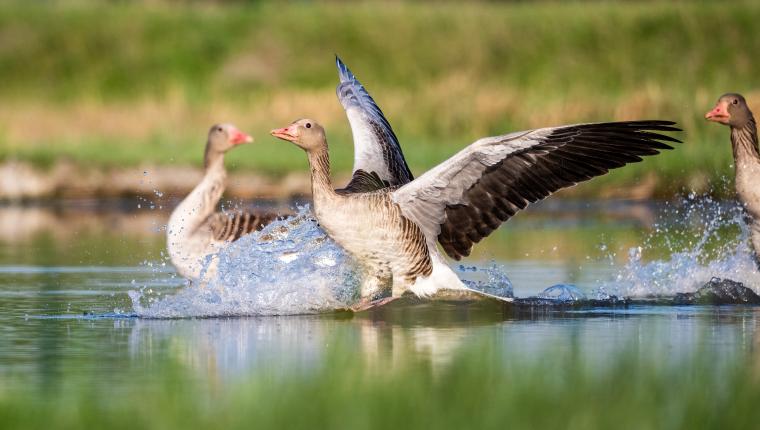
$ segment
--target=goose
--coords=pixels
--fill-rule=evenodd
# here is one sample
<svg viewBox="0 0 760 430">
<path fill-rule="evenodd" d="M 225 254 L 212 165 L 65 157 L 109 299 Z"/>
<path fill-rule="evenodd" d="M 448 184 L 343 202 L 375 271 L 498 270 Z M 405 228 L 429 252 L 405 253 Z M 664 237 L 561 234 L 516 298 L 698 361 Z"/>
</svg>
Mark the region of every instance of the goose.
<svg viewBox="0 0 760 430">
<path fill-rule="evenodd" d="M 737 196 L 745 211 L 750 229 L 751 242 L 756 263 L 760 268 L 760 186 L 760 153 L 758 149 L 758 139 L 755 119 L 743 95 L 733 93 L 721 95 L 714 108 L 705 114 L 706 120 L 730 126 L 735 172 L 735 188 Z"/>
<path fill-rule="evenodd" d="M 274 213 L 258 211 L 236 210 L 216 211 L 217 205 L 225 189 L 226 171 L 224 165 L 224 156 L 227 151 L 241 144 L 253 142 L 252 137 L 240 131 L 232 124 L 216 124 L 209 129 L 204 158 L 205 173 L 203 179 L 173 211 L 167 225 L 167 248 L 172 263 L 181 276 L 193 280 L 199 279 L 206 260 L 211 255 L 227 244 L 253 231 L 260 229 L 278 216 Z M 215 271 L 215 264 L 208 267 L 206 274 L 210 276 Z"/>
<path fill-rule="evenodd" d="M 230 124 L 213 125 L 209 131 L 205 155 L 206 174 L 201 182 L 172 213 L 167 227 L 168 249 L 171 260 L 180 275 L 190 279 L 199 279 L 205 260 L 221 247 L 253 231 L 259 230 L 277 217 L 275 213 L 240 211 L 214 212 L 225 188 L 226 173 L 223 161 L 224 153 L 239 144 L 252 141 L 252 138 L 242 133 Z M 396 135 L 380 108 L 365 88 L 341 59 L 336 55 L 336 66 L 340 81 L 336 88 L 336 94 L 346 113 L 352 132 L 355 150 L 353 173 L 350 181 L 345 187 L 335 191 L 343 194 L 369 191 L 389 186 L 402 185 L 410 181 L 413 177 L 406 162 Z M 375 289 L 381 278 L 364 276 L 366 289 Z M 208 266 L 206 276 L 211 275 L 216 268 L 214 264 Z"/>
<path fill-rule="evenodd" d="M 271 130 L 273 136 L 293 143 L 305 151 L 310 165 L 315 216 L 324 230 L 362 265 L 383 268 L 390 276 L 390 298 L 387 289 L 381 291 L 360 289 L 361 300 L 354 310 L 361 310 L 387 303 L 408 291 L 422 297 L 434 294 L 440 289 L 467 289 L 446 262 L 436 246 L 437 241 L 445 253 L 456 260 L 469 255 L 473 246 L 530 203 L 540 200 L 558 190 L 592 178 L 672 147 L 664 142 L 680 142 L 675 138 L 655 132 L 679 131 L 671 121 L 637 121 L 581 124 L 535 129 L 480 139 L 447 160 L 405 185 L 346 195 L 334 191 L 331 184 L 328 146 L 324 128 L 313 119 L 300 119 L 284 128 Z"/>
</svg>

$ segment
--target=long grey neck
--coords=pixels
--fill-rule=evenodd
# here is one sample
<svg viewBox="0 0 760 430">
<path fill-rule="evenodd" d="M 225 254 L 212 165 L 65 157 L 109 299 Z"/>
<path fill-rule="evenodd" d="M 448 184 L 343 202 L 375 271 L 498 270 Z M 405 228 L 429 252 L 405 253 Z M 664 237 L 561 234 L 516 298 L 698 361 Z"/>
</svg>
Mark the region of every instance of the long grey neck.
<svg viewBox="0 0 760 430">
<path fill-rule="evenodd" d="M 753 116 L 742 128 L 731 127 L 731 138 L 733 153 L 737 166 L 741 163 L 749 160 L 760 161 L 760 152 L 758 149 L 758 140 L 756 124 Z"/>
<path fill-rule="evenodd" d="M 308 152 L 308 157 L 311 171 L 312 185 L 312 191 L 315 199 L 322 196 L 327 196 L 335 194 L 331 183 L 330 172 L 330 164 L 328 151 L 327 147 L 316 149 Z"/>
<path fill-rule="evenodd" d="M 193 234 L 199 227 L 203 225 L 209 216 L 214 213 L 225 189 L 226 173 L 224 166 L 224 153 L 211 150 L 208 145 L 206 149 L 206 153 L 204 158 L 205 174 L 201 181 L 176 208 L 170 218 L 169 224 L 170 234 L 181 235 Z"/>
<path fill-rule="evenodd" d="M 209 141 L 207 143 L 204 155 L 204 167 L 208 173 L 210 168 L 217 168 L 217 169 L 221 166 L 222 170 L 224 166 L 224 153 L 214 149 Z"/>
</svg>

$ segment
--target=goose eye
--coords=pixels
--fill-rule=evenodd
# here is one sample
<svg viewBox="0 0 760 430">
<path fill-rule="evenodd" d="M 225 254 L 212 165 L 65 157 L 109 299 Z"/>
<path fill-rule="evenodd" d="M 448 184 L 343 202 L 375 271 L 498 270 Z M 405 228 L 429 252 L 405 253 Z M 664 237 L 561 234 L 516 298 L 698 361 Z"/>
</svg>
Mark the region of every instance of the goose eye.
<svg viewBox="0 0 760 430">
<path fill-rule="evenodd" d="M 309 123 L 308 123 L 304 126 L 307 128 L 311 128 L 311 124 Z"/>
<path fill-rule="evenodd" d="M 735 105 L 739 104 L 738 103 L 738 99 L 734 99 L 732 103 Z"/>
<path fill-rule="evenodd" d="M 218 127 L 217 130 L 218 132 L 222 132 L 223 131 L 221 127 Z"/>
</svg>

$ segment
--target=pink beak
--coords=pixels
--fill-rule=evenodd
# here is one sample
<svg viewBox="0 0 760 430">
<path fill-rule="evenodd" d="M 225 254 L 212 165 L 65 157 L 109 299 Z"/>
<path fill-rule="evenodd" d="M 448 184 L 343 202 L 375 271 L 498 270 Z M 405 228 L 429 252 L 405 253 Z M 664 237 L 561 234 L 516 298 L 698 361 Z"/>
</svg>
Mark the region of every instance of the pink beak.
<svg viewBox="0 0 760 430">
<path fill-rule="evenodd" d="M 245 143 L 249 143 L 253 142 L 253 138 L 250 136 L 232 127 L 231 133 L 230 140 L 234 145 L 237 145 Z"/>
<path fill-rule="evenodd" d="M 729 118 L 730 120 L 730 115 L 727 110 L 728 104 L 724 102 L 718 102 L 712 110 L 705 114 L 705 119 L 707 120 L 716 122 L 724 124 L 728 124 Z"/>
<path fill-rule="evenodd" d="M 283 128 L 275 129 L 270 132 L 271 135 L 278 138 L 289 141 L 294 141 L 298 138 L 295 132 L 295 127 L 293 125 Z"/>
</svg>

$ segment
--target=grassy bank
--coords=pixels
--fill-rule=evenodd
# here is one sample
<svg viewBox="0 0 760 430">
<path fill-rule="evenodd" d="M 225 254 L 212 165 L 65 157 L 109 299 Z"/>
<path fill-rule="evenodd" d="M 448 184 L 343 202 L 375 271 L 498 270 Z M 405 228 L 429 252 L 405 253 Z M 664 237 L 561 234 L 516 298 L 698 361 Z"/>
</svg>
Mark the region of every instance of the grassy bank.
<svg viewBox="0 0 760 430">
<path fill-rule="evenodd" d="M 0 157 L 28 160 L 47 166 L 64 157 L 86 166 L 134 165 L 143 162 L 200 164 L 205 131 L 214 121 L 232 121 L 258 138 L 258 145 L 240 149 L 230 156 L 232 168 L 261 170 L 273 175 L 305 169 L 305 159 L 296 149 L 268 137 L 267 130 L 307 115 L 326 124 L 337 171 L 345 171 L 351 164 L 350 130 L 334 94 L 336 79 L 332 56 L 338 52 L 373 94 L 395 128 L 414 171 L 418 174 L 480 137 L 520 129 L 574 122 L 654 118 L 676 119 L 684 129 L 684 146 L 581 187 L 581 194 L 601 195 L 646 179 L 652 183 L 654 194 L 669 195 L 685 188 L 708 189 L 710 181 L 732 173 L 727 129 L 703 122 L 702 115 L 724 91 L 743 91 L 760 112 L 760 89 L 756 81 L 758 65 L 754 52 L 760 52 L 760 5 L 753 3 L 671 2 L 463 4 L 298 3 L 288 4 L 193 3 L 179 8 L 169 4 L 25 3 L 12 1 L 0 4 L 0 98 Z"/>
<path fill-rule="evenodd" d="M 160 376 L 140 384 L 133 380 L 129 390 L 94 381 L 83 386 L 47 386 L 43 393 L 27 387 L 19 392 L 0 387 L 0 427 L 11 429 L 59 429 L 104 428 L 114 429 L 247 428 L 341 428 L 364 429 L 409 428 L 548 428 L 581 429 L 629 428 L 633 429 L 752 428 L 760 418 L 757 368 L 745 359 L 721 359 L 717 354 L 694 354 L 692 358 L 658 361 L 635 349 L 610 358 L 610 366 L 591 366 L 571 351 L 530 361 L 526 358 L 506 362 L 494 345 L 480 344 L 454 357 L 450 365 L 438 372 L 423 361 L 405 363 L 401 366 L 368 366 L 338 342 L 322 365 L 288 374 L 264 371 L 230 381 L 198 381 L 177 362 L 154 369 Z"/>
</svg>

